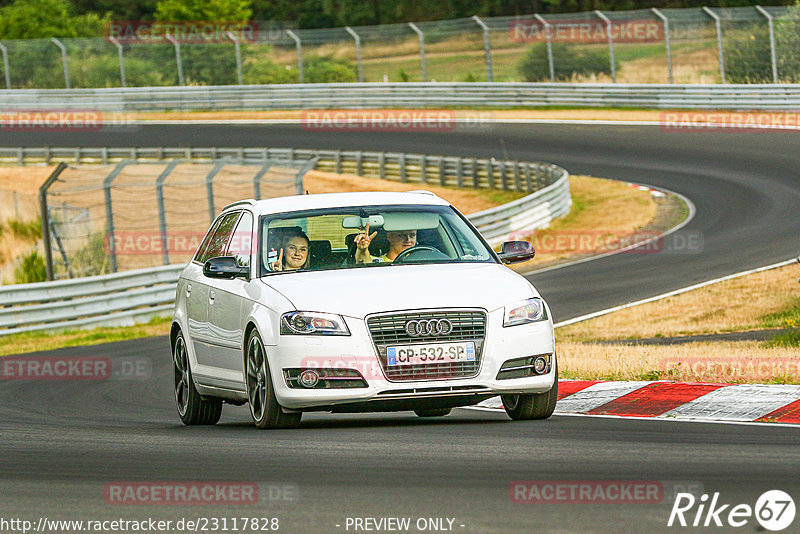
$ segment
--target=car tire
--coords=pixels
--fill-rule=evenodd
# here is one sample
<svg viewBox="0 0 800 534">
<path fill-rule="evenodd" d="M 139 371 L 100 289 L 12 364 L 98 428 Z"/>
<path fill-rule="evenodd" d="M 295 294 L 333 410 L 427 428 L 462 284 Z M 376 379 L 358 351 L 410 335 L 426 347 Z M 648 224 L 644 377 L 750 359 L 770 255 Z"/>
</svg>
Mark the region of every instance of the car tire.
<svg viewBox="0 0 800 534">
<path fill-rule="evenodd" d="M 506 395 L 501 396 L 504 408 L 509 417 L 514 420 L 530 420 L 547 419 L 552 415 L 555 409 L 558 396 L 558 368 L 556 363 L 554 369 L 555 374 L 553 387 L 547 392 L 539 394 L 528 394 Z"/>
<path fill-rule="evenodd" d="M 268 362 L 263 344 L 257 331 L 253 330 L 248 339 L 247 348 L 245 356 L 245 377 L 249 407 L 255 426 L 260 429 L 293 428 L 298 426 L 302 416 L 302 412 L 284 412 L 275 395 Z"/>
<path fill-rule="evenodd" d="M 222 408 L 222 399 L 203 397 L 198 393 L 193 381 L 186 345 L 183 334 L 179 332 L 173 344 L 174 390 L 177 408 L 180 419 L 186 425 L 214 425 L 220 420 Z"/>
<path fill-rule="evenodd" d="M 414 412 L 417 416 L 424 418 L 437 417 L 442 417 L 448 415 L 452 410 L 452 408 L 433 408 L 429 409 L 415 409 Z"/>
</svg>

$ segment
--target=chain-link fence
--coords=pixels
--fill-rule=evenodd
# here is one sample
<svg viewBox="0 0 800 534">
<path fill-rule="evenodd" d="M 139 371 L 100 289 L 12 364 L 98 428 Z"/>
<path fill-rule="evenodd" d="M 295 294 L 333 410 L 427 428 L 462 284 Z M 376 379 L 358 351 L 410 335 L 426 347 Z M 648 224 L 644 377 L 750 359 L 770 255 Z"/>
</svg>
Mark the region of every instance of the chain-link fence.
<svg viewBox="0 0 800 534">
<path fill-rule="evenodd" d="M 109 165 L 82 165 L 66 167 L 46 189 L 46 204 L 53 278 L 62 278 L 95 275 L 131 269 L 186 262 L 197 247 L 210 223 L 225 205 L 244 198 L 266 198 L 298 194 L 307 162 L 302 160 L 288 161 L 264 160 L 260 161 L 212 160 L 201 162 L 175 159 L 158 162 L 124 161 Z"/>
<path fill-rule="evenodd" d="M 121 41 L 115 38 L 6 41 L 1 43 L 3 79 L 6 88 L 36 88 L 259 84 L 284 83 L 442 81 L 548 81 L 654 83 L 765 83 L 796 82 L 800 75 L 800 61 L 796 53 L 800 44 L 800 7 L 762 7 L 664 9 L 456 19 L 441 21 L 324 29 L 262 29 L 242 38 L 227 33 L 207 41 L 183 40 Z"/>
</svg>

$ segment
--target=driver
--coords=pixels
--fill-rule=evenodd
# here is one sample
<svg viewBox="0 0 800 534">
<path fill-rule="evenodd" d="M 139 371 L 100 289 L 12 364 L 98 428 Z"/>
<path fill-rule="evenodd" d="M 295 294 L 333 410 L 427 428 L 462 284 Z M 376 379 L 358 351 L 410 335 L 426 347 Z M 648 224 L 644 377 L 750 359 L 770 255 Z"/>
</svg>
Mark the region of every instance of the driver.
<svg viewBox="0 0 800 534">
<path fill-rule="evenodd" d="M 369 224 L 368 222 L 364 233 L 359 233 L 354 240 L 356 246 L 355 259 L 357 263 L 392 262 L 399 254 L 408 249 L 417 245 L 417 230 L 392 231 L 387 231 L 386 236 L 389 243 L 389 249 L 386 254 L 377 258 L 373 258 L 369 251 L 369 246 L 373 238 L 377 235 L 377 231 L 369 234 Z"/>
</svg>

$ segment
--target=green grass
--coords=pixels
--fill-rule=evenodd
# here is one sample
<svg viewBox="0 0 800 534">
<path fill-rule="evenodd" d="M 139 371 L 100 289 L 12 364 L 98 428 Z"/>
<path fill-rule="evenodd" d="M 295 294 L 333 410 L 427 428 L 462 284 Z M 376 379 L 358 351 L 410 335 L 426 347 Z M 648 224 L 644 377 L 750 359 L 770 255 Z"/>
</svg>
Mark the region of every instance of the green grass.
<svg viewBox="0 0 800 534">
<path fill-rule="evenodd" d="M 761 328 L 794 328 L 800 325 L 800 297 L 793 297 L 788 303 L 786 308 L 780 311 L 764 316 L 760 318 Z"/>
<path fill-rule="evenodd" d="M 94 345 L 104 343 L 129 340 L 168 334 L 171 317 L 157 317 L 146 323 L 132 326 L 118 327 L 102 327 L 86 330 L 69 330 L 56 333 L 42 332 L 23 333 L 0 337 L 0 356 L 49 350 L 66 347 Z"/>
</svg>

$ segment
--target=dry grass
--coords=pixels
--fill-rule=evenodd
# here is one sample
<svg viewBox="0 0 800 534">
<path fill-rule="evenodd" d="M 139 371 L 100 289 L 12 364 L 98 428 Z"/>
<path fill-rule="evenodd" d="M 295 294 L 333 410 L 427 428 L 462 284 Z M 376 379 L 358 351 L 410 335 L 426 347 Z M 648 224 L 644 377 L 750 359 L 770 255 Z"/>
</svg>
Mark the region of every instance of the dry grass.
<svg viewBox="0 0 800 534">
<path fill-rule="evenodd" d="M 695 343 L 665 346 L 612 344 L 594 344 L 565 341 L 557 336 L 557 348 L 559 359 L 559 373 L 562 378 L 621 380 L 658 380 L 662 379 L 722 383 L 800 383 L 800 352 L 795 348 L 776 347 L 767 349 L 752 341 Z"/>
<path fill-rule="evenodd" d="M 573 203 L 570 213 L 566 217 L 556 220 L 546 229 L 538 230 L 527 236 L 519 236 L 533 243 L 537 252 L 535 260 L 513 266 L 519 272 L 527 272 L 533 268 L 567 260 L 578 256 L 608 252 L 621 239 L 644 227 L 653 220 L 657 209 L 656 203 L 649 192 L 634 188 L 623 182 L 583 176 L 570 176 L 570 187 Z"/>
<path fill-rule="evenodd" d="M 797 281 L 800 268 L 794 264 L 784 267 L 737 278 L 657 301 L 625 309 L 600 317 L 558 329 L 558 338 L 564 341 L 582 341 L 604 339 L 644 338 L 662 336 L 668 337 L 685 335 L 747 330 L 769 327 L 792 326 L 792 317 L 781 318 L 782 312 L 800 307 L 800 286 Z"/>
</svg>

